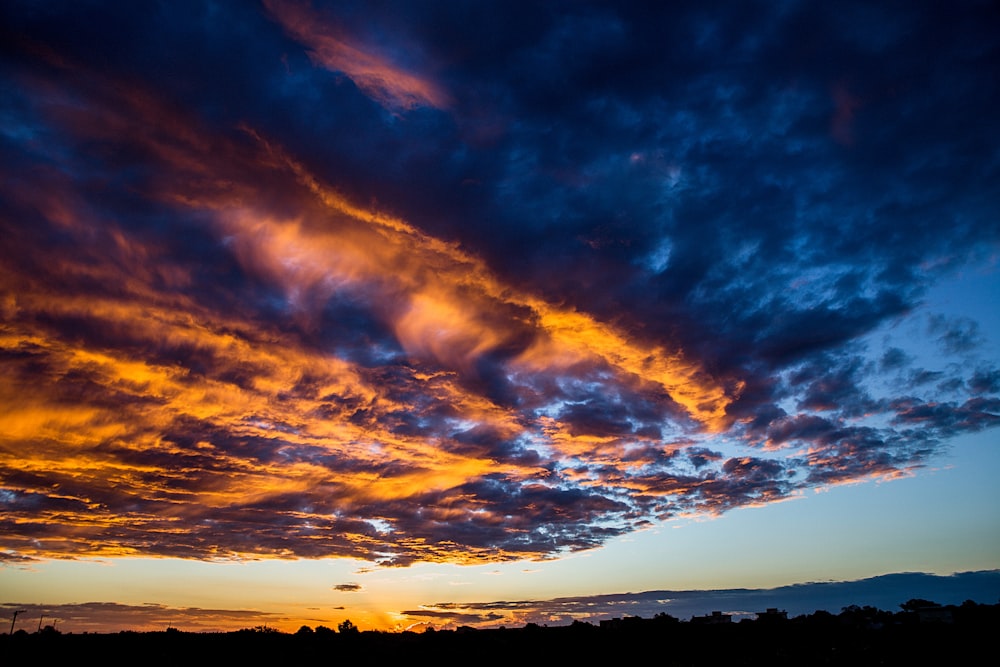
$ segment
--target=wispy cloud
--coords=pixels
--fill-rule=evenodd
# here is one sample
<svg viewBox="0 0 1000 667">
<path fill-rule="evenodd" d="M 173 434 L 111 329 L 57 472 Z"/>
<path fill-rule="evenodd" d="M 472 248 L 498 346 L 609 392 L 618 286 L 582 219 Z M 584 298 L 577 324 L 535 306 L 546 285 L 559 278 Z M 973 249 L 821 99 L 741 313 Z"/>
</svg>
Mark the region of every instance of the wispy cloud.
<svg viewBox="0 0 1000 667">
<path fill-rule="evenodd" d="M 265 0 L 264 4 L 273 18 L 287 31 L 290 36 L 304 45 L 315 63 L 329 70 L 342 73 L 353 81 L 360 90 L 386 108 L 396 111 L 403 111 L 422 106 L 445 108 L 449 105 L 449 97 L 442 86 L 429 77 L 412 72 L 381 51 L 378 45 L 358 42 L 306 3 L 295 0 Z"/>
</svg>

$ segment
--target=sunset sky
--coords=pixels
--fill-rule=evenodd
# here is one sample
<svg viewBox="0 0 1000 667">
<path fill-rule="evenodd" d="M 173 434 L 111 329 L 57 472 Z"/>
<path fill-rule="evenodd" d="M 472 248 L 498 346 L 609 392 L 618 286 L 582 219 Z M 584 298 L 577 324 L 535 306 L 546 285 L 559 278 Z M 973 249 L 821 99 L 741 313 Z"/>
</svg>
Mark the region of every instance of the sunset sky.
<svg viewBox="0 0 1000 667">
<path fill-rule="evenodd" d="M 583 607 L 562 613 L 542 601 L 658 590 L 760 588 L 906 572 L 947 573 L 1000 569 L 1000 122 L 1000 11 L 996 3 L 746 2 L 721 3 L 453 2 L 6 2 L 0 9 L 0 606 L 47 615 L 68 630 L 333 626 L 347 617 L 364 630 L 596 619 Z"/>
</svg>

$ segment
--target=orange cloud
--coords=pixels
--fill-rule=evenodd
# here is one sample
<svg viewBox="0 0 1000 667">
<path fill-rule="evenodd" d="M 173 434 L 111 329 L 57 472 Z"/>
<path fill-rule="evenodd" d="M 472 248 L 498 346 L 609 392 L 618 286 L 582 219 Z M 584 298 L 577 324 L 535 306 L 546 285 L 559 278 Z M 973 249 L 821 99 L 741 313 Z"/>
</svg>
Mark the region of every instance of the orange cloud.
<svg viewBox="0 0 1000 667">
<path fill-rule="evenodd" d="M 313 221 L 282 221 L 260 217 L 251 211 L 241 211 L 227 227 L 241 249 L 242 256 L 283 284 L 292 295 L 319 290 L 323 295 L 360 282 L 397 296 L 396 312 L 387 313 L 407 351 L 458 366 L 485 353 L 529 336 L 532 340 L 511 367 L 514 373 L 565 371 L 579 365 L 606 364 L 631 378 L 657 385 L 696 420 L 712 431 L 721 431 L 727 422 L 725 408 L 743 385 L 739 382 L 732 392 L 680 352 L 630 339 L 627 334 L 572 308 L 556 306 L 500 283 L 480 260 L 461 251 L 456 245 L 427 236 L 396 217 L 358 208 L 317 181 L 301 165 L 276 148 L 266 146 L 277 160 L 283 161 L 326 207 Z M 329 211 L 368 226 L 329 225 Z"/>
<path fill-rule="evenodd" d="M 331 71 L 341 72 L 348 77 L 367 95 L 389 110 L 408 110 L 421 106 L 428 106 L 441 109 L 449 106 L 449 97 L 440 85 L 429 79 L 408 71 L 394 62 L 371 45 L 354 42 L 350 36 L 344 34 L 318 13 L 303 3 L 286 0 L 265 0 L 265 5 L 271 15 L 291 37 L 307 47 L 312 61 Z"/>
<path fill-rule="evenodd" d="M 156 554 L 202 558 L 347 556 L 404 563 L 416 560 L 469 562 L 550 556 L 553 548 L 587 548 L 630 526 L 636 475 L 657 461 L 654 451 L 636 455 L 636 446 L 671 448 L 622 418 L 592 422 L 566 410 L 579 386 L 623 404 L 625 394 L 640 396 L 681 428 L 716 432 L 722 425 L 733 393 L 680 351 L 642 340 L 569 305 L 553 304 L 505 284 L 478 258 L 389 214 L 357 206 L 252 129 L 227 139 L 208 135 L 194 121 L 139 90 L 82 71 L 86 86 L 73 106 L 47 96 L 49 120 L 84 140 L 126 144 L 144 159 L 151 177 L 136 184 L 137 193 L 186 225 L 224 267 L 189 258 L 169 238 L 100 209 L 98 196 L 70 176 L 77 165 L 27 173 L 13 197 L 38 228 L 2 220 L 11 261 L 0 266 L 0 350 L 8 379 L 0 390 L 0 487 L 11 499 L 1 547 L 25 556 Z M 394 360 L 379 366 L 326 346 L 324 308 L 346 296 L 363 305 Z M 41 252 L 36 232 L 60 238 Z M 504 383 L 505 400 L 489 390 L 489 382 Z M 616 465 L 619 478 L 590 470 Z M 226 283 L 236 271 L 253 280 Z"/>
</svg>

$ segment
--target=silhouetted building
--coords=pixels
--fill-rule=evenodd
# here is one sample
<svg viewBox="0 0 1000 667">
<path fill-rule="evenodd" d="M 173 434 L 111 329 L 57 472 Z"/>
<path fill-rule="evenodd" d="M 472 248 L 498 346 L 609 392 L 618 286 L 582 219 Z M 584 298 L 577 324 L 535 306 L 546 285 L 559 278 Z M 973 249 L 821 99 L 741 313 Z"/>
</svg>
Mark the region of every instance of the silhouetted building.
<svg viewBox="0 0 1000 667">
<path fill-rule="evenodd" d="M 766 612 L 757 612 L 756 615 L 758 621 L 771 622 L 787 620 L 787 611 L 779 610 L 776 608 L 767 608 Z"/>
<path fill-rule="evenodd" d="M 720 611 L 713 611 L 711 614 L 703 616 L 696 616 L 692 617 L 691 622 L 697 624 L 707 624 L 711 625 L 716 624 L 722 624 L 731 623 L 732 618 L 729 614 L 724 614 Z"/>
<path fill-rule="evenodd" d="M 647 619 L 637 616 L 627 616 L 623 618 L 614 618 L 601 620 L 598 626 L 602 629 L 620 629 L 628 627 L 636 627 L 642 624 Z"/>
</svg>

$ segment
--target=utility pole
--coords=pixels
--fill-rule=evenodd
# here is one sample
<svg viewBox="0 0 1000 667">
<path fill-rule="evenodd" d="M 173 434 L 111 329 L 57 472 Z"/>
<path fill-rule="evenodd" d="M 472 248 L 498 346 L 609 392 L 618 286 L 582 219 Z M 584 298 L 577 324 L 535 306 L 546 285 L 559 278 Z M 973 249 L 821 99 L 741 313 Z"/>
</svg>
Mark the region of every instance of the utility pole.
<svg viewBox="0 0 1000 667">
<path fill-rule="evenodd" d="M 40 615 L 40 617 L 38 627 L 38 631 L 40 634 L 42 626 L 42 621 L 44 617 L 44 615 Z"/>
<path fill-rule="evenodd" d="M 27 611 L 22 609 L 23 610 L 17 610 L 13 612 L 13 616 L 10 633 L 8 634 L 12 635 L 14 630 L 15 625 L 17 616 L 22 613 L 24 613 Z"/>
</svg>

